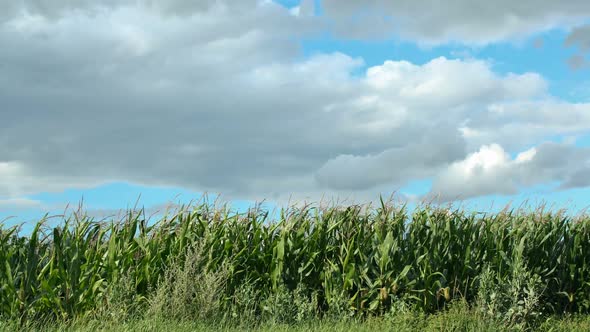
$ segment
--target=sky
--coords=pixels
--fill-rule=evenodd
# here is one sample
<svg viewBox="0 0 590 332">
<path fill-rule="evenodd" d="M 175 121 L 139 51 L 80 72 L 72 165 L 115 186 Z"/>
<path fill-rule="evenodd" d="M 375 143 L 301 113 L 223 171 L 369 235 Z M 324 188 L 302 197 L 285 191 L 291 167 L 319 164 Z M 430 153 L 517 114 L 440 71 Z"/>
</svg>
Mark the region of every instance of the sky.
<svg viewBox="0 0 590 332">
<path fill-rule="evenodd" d="M 576 211 L 590 205 L 590 4 L 587 0 L 456 1 L 356 0 L 200 0 L 117 0 L 0 0 L 0 221 L 12 215 L 7 224 L 38 219 L 46 213 L 57 214 L 81 202 L 90 215 L 103 216 L 138 205 L 152 211 L 199 199 L 205 193 L 242 209 L 261 201 L 280 207 L 296 202 L 343 201 L 363 203 L 392 195 L 411 204 L 423 201 L 466 204 L 478 209 L 542 202 Z"/>
</svg>

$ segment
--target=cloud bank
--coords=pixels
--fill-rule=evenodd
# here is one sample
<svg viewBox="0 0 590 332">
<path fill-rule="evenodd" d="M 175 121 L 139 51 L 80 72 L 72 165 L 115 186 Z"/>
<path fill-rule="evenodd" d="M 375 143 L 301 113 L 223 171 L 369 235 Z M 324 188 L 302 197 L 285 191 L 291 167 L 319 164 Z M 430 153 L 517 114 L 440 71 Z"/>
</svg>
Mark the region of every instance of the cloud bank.
<svg viewBox="0 0 590 332">
<path fill-rule="evenodd" d="M 391 192 L 416 179 L 435 178 L 432 192 L 444 192 L 447 198 L 516 193 L 520 188 L 559 180 L 564 188 L 587 186 L 588 150 L 572 145 L 546 142 L 546 138 L 561 135 L 575 137 L 590 130 L 590 104 L 565 102 L 549 95 L 545 78 L 534 72 L 497 74 L 485 60 L 459 60 L 439 57 L 421 65 L 396 59 L 366 69 L 363 59 L 340 53 L 321 54 L 303 59 L 299 52 L 299 40 L 322 25 L 314 18 L 269 2 L 244 1 L 237 5 L 225 1 L 115 2 L 26 1 L 8 4 L 0 19 L 0 115 L 0 197 L 12 199 L 43 191 L 57 191 L 72 187 L 86 188 L 110 181 L 126 181 L 143 185 L 183 187 L 200 191 L 221 192 L 227 197 L 249 199 L 351 195 L 374 198 L 379 192 Z M 421 17 L 404 33 L 434 41 L 462 38 L 468 41 L 491 41 L 577 19 L 589 8 L 585 1 L 556 8 L 553 1 L 538 7 L 529 2 L 502 5 L 517 16 L 505 15 L 493 8 L 445 9 L 454 21 L 466 16 L 466 25 L 454 25 L 437 17 Z M 328 17 L 344 17 L 357 7 L 354 2 L 323 1 Z M 470 26 L 476 9 L 507 24 L 492 32 L 493 21 L 484 21 L 480 27 Z M 420 8 L 418 3 L 395 2 L 392 6 L 375 2 L 393 12 L 412 14 Z M 431 20 L 431 28 L 419 24 Z"/>
</svg>

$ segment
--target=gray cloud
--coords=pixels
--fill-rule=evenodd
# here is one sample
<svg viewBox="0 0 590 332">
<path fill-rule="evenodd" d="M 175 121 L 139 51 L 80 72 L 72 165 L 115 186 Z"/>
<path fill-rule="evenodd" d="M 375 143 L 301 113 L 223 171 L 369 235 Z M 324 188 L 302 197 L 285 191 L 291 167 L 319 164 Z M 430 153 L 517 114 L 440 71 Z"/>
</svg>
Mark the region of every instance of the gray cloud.
<svg viewBox="0 0 590 332">
<path fill-rule="evenodd" d="M 425 128 L 423 135 L 412 134 L 415 138 L 402 146 L 387 149 L 377 154 L 360 156 L 352 155 L 341 155 L 326 162 L 316 173 L 316 177 L 320 185 L 330 189 L 343 190 L 366 190 L 384 183 L 404 184 L 410 179 L 423 178 L 429 176 L 439 167 L 461 159 L 465 154 L 465 142 L 456 128 L 449 127 L 445 128 L 432 127 Z"/>
<path fill-rule="evenodd" d="M 576 54 L 578 55 L 574 55 L 567 59 L 567 63 L 570 68 L 574 70 L 582 69 L 587 66 L 587 62 L 584 56 L 582 55 Z"/>
<path fill-rule="evenodd" d="M 147 185 L 178 186 L 248 199 L 299 197 L 321 197 L 322 193 L 367 197 L 397 189 L 413 179 L 436 176 L 486 145 L 497 143 L 509 151 L 516 151 L 550 134 L 576 135 L 589 128 L 588 105 L 559 102 L 548 96 L 546 80 L 534 73 L 497 75 L 485 61 L 438 58 L 419 66 L 406 61 L 389 61 L 365 70 L 363 60 L 338 53 L 301 58 L 298 39 L 314 30 L 317 21 L 304 15 L 297 16 L 277 5 L 253 3 L 230 7 L 226 1 L 196 2 L 167 2 L 166 9 L 156 2 L 108 3 L 87 2 L 74 8 L 71 2 L 28 2 L 21 2 L 28 12 L 15 11 L 0 23 L 0 63 L 0 113 L 0 197 L 17 197 L 42 191 L 56 191 L 71 187 L 86 188 L 110 181 L 125 181 Z M 468 194 L 506 190 L 485 182 Z"/>
<path fill-rule="evenodd" d="M 74 13 L 80 13 L 92 15 L 98 15 L 102 12 L 120 8 L 136 8 L 140 7 L 151 11 L 156 14 L 179 16 L 188 16 L 205 12 L 212 9 L 239 10 L 256 7 L 259 1 L 255 0 L 245 0 L 229 3 L 225 1 L 209 0 L 190 1 L 184 0 L 169 0 L 164 2 L 152 0 L 24 0 L 16 2 L 9 0 L 2 0 L 0 3 L 3 9 L 3 14 L 0 18 L 9 19 L 23 12 L 35 16 L 41 16 L 48 19 L 56 20 Z"/>
<path fill-rule="evenodd" d="M 575 46 L 579 47 L 583 51 L 590 51 L 590 25 L 586 25 L 584 26 L 580 26 L 573 29 L 566 39 L 564 44 L 567 46 Z"/>
<path fill-rule="evenodd" d="M 581 22 L 590 16 L 590 2 L 583 0 L 553 1 L 549 0 L 502 1 L 475 1 L 469 0 L 448 2 L 424 0 L 400 0 L 396 1 L 380 0 L 373 1 L 341 0 L 323 0 L 322 5 L 327 16 L 331 18 L 335 29 L 342 35 L 361 38 L 398 35 L 405 39 L 418 40 L 427 43 L 443 43 L 451 41 L 470 44 L 482 44 L 516 38 L 521 38 L 533 33 L 565 25 L 571 25 Z"/>
<path fill-rule="evenodd" d="M 572 27 L 587 20 L 590 15 L 590 4 L 583 0 L 554 1 L 548 0 L 529 0 L 516 2 L 507 0 L 493 2 L 476 0 L 472 1 L 467 0 L 444 2 L 425 0 L 372 1 L 342 0 L 322 0 L 321 5 L 326 16 L 321 19 L 323 28 L 330 28 L 340 35 L 358 39 L 375 38 L 387 38 L 395 35 L 405 39 L 427 43 L 457 42 L 467 44 L 483 44 L 517 38 L 525 37 L 531 34 L 559 27 Z M 244 12 L 260 6 L 264 1 L 267 7 L 280 7 L 267 1 L 255 0 L 229 1 L 205 0 L 196 1 L 178 0 L 161 1 L 149 0 L 84 0 L 80 1 L 64 0 L 25 0 L 19 1 L 1 0 L 0 4 L 3 10 L 0 14 L 0 22 L 8 20 L 22 12 L 48 19 L 55 20 L 75 14 L 100 15 L 104 12 L 124 8 L 131 10 L 139 8 L 150 11 L 154 15 L 181 17 L 197 16 L 206 17 L 202 14 L 214 11 Z M 297 11 L 306 17 L 313 16 L 314 8 L 314 0 L 302 0 Z M 576 42 L 586 29 L 576 29 L 569 40 Z"/>
<path fill-rule="evenodd" d="M 582 26 L 579 26 L 572 30 L 565 40 L 564 44 L 569 47 L 576 47 L 579 53 L 572 56 L 567 60 L 567 62 L 570 68 L 575 70 L 587 68 L 589 66 L 590 62 L 587 58 L 588 54 L 590 50 L 590 25 L 586 25 Z"/>
</svg>

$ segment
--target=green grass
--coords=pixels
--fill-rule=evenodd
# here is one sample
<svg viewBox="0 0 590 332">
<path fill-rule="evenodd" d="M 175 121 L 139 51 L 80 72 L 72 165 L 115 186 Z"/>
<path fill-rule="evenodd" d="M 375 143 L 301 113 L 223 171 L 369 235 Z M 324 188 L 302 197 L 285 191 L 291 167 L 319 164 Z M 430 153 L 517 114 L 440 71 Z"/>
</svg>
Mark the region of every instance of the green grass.
<svg viewBox="0 0 590 332">
<path fill-rule="evenodd" d="M 79 211 L 69 216 L 57 227 L 46 227 L 47 220 L 41 220 L 30 234 L 20 235 L 17 227 L 7 228 L 0 225 L 0 320 L 13 325 L 39 327 L 39 322 L 53 322 L 59 326 L 79 322 L 81 328 L 93 329 L 98 324 L 112 324 L 113 329 L 143 329 L 153 324 L 170 324 L 173 330 L 242 325 L 302 329 L 318 323 L 321 328 L 375 329 L 377 324 L 401 330 L 418 327 L 428 330 L 486 330 L 488 326 L 519 330 L 550 329 L 551 325 L 587 329 L 590 306 L 590 216 L 568 216 L 565 211 L 545 211 L 542 206 L 533 211 L 507 210 L 494 214 L 472 214 L 457 209 L 422 206 L 409 215 L 405 208 L 382 201 L 379 206 L 307 206 L 282 210 L 278 219 L 270 220 L 266 211 L 253 209 L 243 214 L 232 213 L 227 208 L 201 204 L 172 211 L 152 224 L 140 213 L 129 212 L 122 220 L 96 221 Z"/>
<path fill-rule="evenodd" d="M 170 332 L 195 331 L 269 331 L 336 331 L 396 331 L 400 332 L 429 331 L 521 331 L 521 328 L 508 326 L 500 321 L 490 320 L 473 312 L 459 310 L 454 312 L 439 313 L 434 315 L 426 315 L 414 313 L 376 318 L 360 321 L 315 320 L 296 324 L 264 323 L 254 326 L 202 323 L 204 322 L 155 319 L 148 319 L 134 320 L 122 323 L 87 320 L 81 320 L 67 324 L 57 323 L 42 326 L 34 325 L 24 329 L 15 324 L 9 325 L 0 325 L 0 331 L 14 331 L 20 328 L 24 331 L 122 331 L 166 331 Z M 570 317 L 550 317 L 530 330 L 535 331 L 569 332 L 574 331 L 590 331 L 590 316 L 572 316 Z"/>
</svg>

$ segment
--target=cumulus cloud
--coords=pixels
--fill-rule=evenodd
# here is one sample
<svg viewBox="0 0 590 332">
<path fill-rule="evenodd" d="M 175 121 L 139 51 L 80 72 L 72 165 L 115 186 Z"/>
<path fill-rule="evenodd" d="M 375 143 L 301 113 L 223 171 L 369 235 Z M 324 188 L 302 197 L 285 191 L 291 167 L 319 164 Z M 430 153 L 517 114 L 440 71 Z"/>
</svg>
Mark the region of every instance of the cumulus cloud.
<svg viewBox="0 0 590 332">
<path fill-rule="evenodd" d="M 468 146 L 472 150 L 486 144 L 497 143 L 510 151 L 519 151 L 525 147 L 537 144 L 547 137 L 566 136 L 571 135 L 576 136 L 585 134 L 590 126 L 590 103 L 570 103 L 547 97 L 543 97 L 524 101 L 500 102 L 502 103 L 492 102 L 479 112 L 473 114 L 464 120 L 461 130 L 468 141 Z"/>
<path fill-rule="evenodd" d="M 227 1 L 185 2 L 85 2 L 74 5 L 70 2 L 23 1 L 10 15 L 3 12 L 0 27 L 0 113 L 0 197 L 14 198 L 41 191 L 56 191 L 74 187 L 88 187 L 111 181 L 125 181 L 144 185 L 185 187 L 199 191 L 220 192 L 229 198 L 256 199 L 283 199 L 288 196 L 317 197 L 328 194 L 369 196 L 398 189 L 409 181 L 443 174 L 467 159 L 483 147 L 497 142 L 505 151 L 516 151 L 550 134 L 576 135 L 589 128 L 588 105 L 562 102 L 548 95 L 546 81 L 536 73 L 496 74 L 485 60 L 454 60 L 441 57 L 420 65 L 405 61 L 389 61 L 366 69 L 363 60 L 339 53 L 300 57 L 298 39 L 313 30 L 314 18 L 287 9 L 268 2 L 254 1 L 234 6 Z M 470 193 L 507 190 L 484 181 Z M 583 170 L 573 168 L 569 180 L 575 183 Z M 452 172 L 438 182 L 452 187 Z M 482 155 L 499 154 L 496 147 Z M 511 165 L 511 160 L 499 158 L 502 163 Z"/>
<path fill-rule="evenodd" d="M 447 2 L 422 0 L 402 0 L 398 1 L 380 0 L 373 1 L 341 0 L 322 0 L 322 6 L 327 16 L 331 18 L 333 27 L 340 35 L 361 38 L 400 36 L 405 39 L 416 40 L 429 44 L 452 42 L 471 44 L 484 44 L 511 39 L 526 37 L 530 34 L 564 26 L 569 27 L 584 21 L 590 16 L 590 2 L 583 0 L 553 1 L 549 0 L 502 1 L 464 0 Z"/>
<path fill-rule="evenodd" d="M 488 146 L 483 146 L 480 150 L 469 155 L 463 160 L 454 163 L 438 176 L 433 184 L 431 194 L 440 194 L 443 201 L 463 198 L 495 193 L 502 194 L 513 194 L 517 193 L 517 188 L 513 178 L 509 176 L 512 164 L 509 156 L 498 144 L 493 144 Z"/>
<path fill-rule="evenodd" d="M 470 154 L 463 160 L 455 162 L 436 176 L 432 189 L 427 196 L 436 197 L 443 201 L 449 201 L 493 194 L 502 194 L 506 195 L 517 194 L 522 188 L 551 183 L 559 183 L 558 189 L 566 189 L 584 187 L 589 185 L 588 177 L 590 166 L 590 149 L 576 147 L 572 144 L 547 142 L 521 152 L 513 159 L 499 144 L 493 144 L 482 146 L 479 151 Z"/>
</svg>

